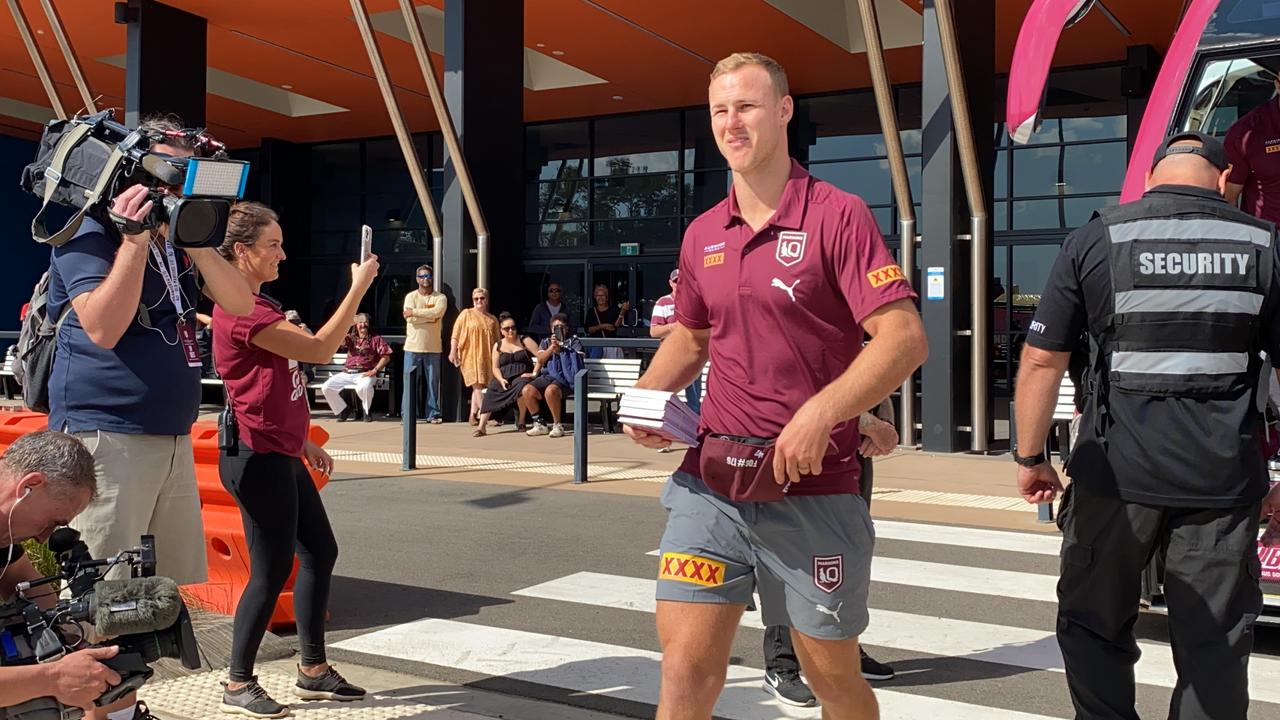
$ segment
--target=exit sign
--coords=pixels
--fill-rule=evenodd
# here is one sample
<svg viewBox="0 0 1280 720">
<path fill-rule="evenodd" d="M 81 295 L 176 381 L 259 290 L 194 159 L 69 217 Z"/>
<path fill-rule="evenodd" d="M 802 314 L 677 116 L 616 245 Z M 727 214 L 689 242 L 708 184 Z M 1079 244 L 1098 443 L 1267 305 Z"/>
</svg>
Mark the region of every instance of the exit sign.
<svg viewBox="0 0 1280 720">
<path fill-rule="evenodd" d="M 620 246 L 620 255 L 625 256 L 638 256 L 640 253 L 640 243 L 622 243 Z"/>
</svg>

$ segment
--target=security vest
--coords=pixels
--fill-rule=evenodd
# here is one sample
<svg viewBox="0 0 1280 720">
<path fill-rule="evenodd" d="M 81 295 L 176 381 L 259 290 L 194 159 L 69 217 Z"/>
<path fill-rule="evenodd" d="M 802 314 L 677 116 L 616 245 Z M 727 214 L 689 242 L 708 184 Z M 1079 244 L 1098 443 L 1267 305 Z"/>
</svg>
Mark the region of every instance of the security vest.
<svg viewBox="0 0 1280 720">
<path fill-rule="evenodd" d="M 1235 398 L 1256 404 L 1259 379 L 1266 368 L 1259 355 L 1260 315 L 1272 281 L 1274 226 L 1222 204 L 1220 208 L 1209 202 L 1192 203 L 1162 198 L 1147 198 L 1142 201 L 1099 211 L 1106 232 L 1114 303 L 1097 342 L 1095 361 L 1100 377 L 1104 404 L 1123 401 L 1124 395 Z"/>
</svg>

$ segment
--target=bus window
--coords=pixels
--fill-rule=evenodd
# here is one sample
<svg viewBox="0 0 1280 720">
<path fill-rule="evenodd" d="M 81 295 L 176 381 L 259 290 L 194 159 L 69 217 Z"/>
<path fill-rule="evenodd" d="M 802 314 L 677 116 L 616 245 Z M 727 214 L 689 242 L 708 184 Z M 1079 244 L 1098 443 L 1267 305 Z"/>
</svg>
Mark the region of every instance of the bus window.
<svg viewBox="0 0 1280 720">
<path fill-rule="evenodd" d="M 1273 68 L 1280 67 L 1280 57 L 1218 59 L 1206 63 L 1192 86 L 1193 90 L 1185 116 L 1178 126 L 1180 130 L 1197 130 L 1221 138 L 1236 121 L 1255 108 L 1271 99 L 1275 92 Z"/>
</svg>

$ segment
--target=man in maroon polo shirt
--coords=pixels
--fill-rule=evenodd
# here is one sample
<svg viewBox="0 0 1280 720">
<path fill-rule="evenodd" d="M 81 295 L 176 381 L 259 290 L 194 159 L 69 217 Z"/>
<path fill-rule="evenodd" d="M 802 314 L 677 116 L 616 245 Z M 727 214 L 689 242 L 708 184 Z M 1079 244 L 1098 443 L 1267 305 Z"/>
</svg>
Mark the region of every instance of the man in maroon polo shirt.
<svg viewBox="0 0 1280 720">
<path fill-rule="evenodd" d="M 868 623 L 867 598 L 874 534 L 865 503 L 858 495 L 858 416 L 890 394 L 925 358 L 928 350 L 910 286 L 888 252 L 865 202 L 813 178 L 789 157 L 785 130 L 794 110 L 784 71 L 775 61 L 756 53 L 738 53 L 719 62 L 711 76 L 709 99 L 713 134 L 734 175 L 730 197 L 692 222 L 682 245 L 675 326 L 636 387 L 675 391 L 690 384 L 710 355 L 714 368 L 702 409 L 699 448 L 692 449 L 664 488 L 662 500 L 669 513 L 659 566 L 657 624 L 664 655 L 658 719 L 709 719 L 725 678 L 732 639 L 742 613 L 758 587 L 764 625 L 789 625 L 806 675 L 828 718 L 875 718 L 879 715 L 873 693 L 858 671 L 858 636 Z M 651 449 L 668 444 L 658 436 L 628 425 L 626 433 Z M 873 339 L 862 349 L 864 330 Z"/>
<path fill-rule="evenodd" d="M 1280 99 L 1272 98 L 1248 113 L 1231 126 L 1224 141 L 1230 170 L 1225 195 L 1228 203 L 1235 205 L 1238 199 L 1244 197 L 1240 208 L 1254 216 L 1280 224 Z M 1280 93 L 1280 79 L 1273 75 L 1273 80 Z"/>
</svg>

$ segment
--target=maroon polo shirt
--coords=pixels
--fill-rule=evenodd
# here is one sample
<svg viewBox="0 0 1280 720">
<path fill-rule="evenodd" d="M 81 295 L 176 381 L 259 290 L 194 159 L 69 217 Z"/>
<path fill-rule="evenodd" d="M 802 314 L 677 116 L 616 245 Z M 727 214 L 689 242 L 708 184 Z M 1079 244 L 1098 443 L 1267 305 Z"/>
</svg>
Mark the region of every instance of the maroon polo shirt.
<svg viewBox="0 0 1280 720">
<path fill-rule="evenodd" d="M 795 161 L 775 216 L 756 233 L 741 217 L 732 188 L 726 199 L 694 220 L 685 233 L 680 258 L 680 290 L 676 298 L 676 320 L 693 329 L 711 329 L 711 371 L 699 431 L 775 439 L 802 404 L 842 374 L 861 350 L 864 333 L 860 323 L 875 310 L 892 301 L 916 296 L 884 243 L 872 213 L 861 199 L 814 178 Z M 860 439 L 856 419 L 836 425 L 821 476 L 807 476 L 788 491 L 795 496 L 858 492 Z M 698 476 L 698 448 L 689 450 L 680 469 Z"/>
<path fill-rule="evenodd" d="M 279 305 L 264 296 L 256 295 L 254 310 L 247 316 L 231 316 L 215 305 L 213 315 L 213 348 L 216 368 L 232 401 L 240 433 L 240 440 L 252 450 L 259 453 L 275 452 L 290 456 L 301 456 L 309 428 L 310 413 L 305 391 L 306 382 L 296 362 L 254 345 L 251 340 L 259 331 L 285 320 Z"/>
<path fill-rule="evenodd" d="M 1227 182 L 1243 185 L 1241 206 L 1244 211 L 1263 219 L 1280 224 L 1280 102 L 1269 100 L 1232 125 L 1226 136 L 1225 145 L 1231 169 Z"/>
</svg>

